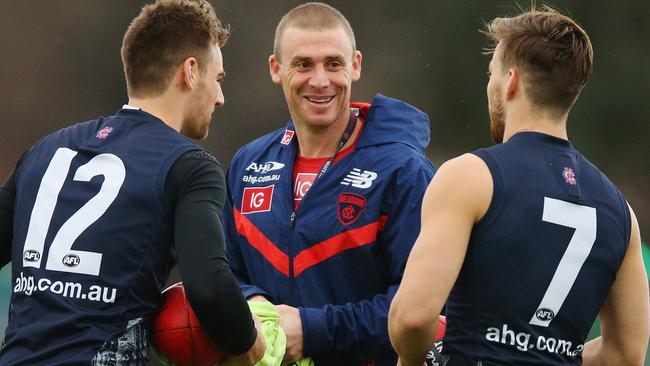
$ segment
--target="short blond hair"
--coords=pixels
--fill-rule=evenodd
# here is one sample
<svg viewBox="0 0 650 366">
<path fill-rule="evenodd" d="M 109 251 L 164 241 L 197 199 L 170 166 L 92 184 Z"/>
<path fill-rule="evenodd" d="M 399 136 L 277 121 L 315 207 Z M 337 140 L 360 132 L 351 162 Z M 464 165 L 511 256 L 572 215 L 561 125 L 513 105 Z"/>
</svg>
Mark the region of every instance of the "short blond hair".
<svg viewBox="0 0 650 366">
<path fill-rule="evenodd" d="M 298 6 L 292 9 L 284 15 L 276 27 L 273 50 L 275 56 L 279 61 L 281 56 L 279 51 L 281 38 L 287 28 L 294 27 L 301 29 L 316 30 L 328 30 L 340 27 L 345 31 L 351 41 L 353 54 L 356 50 L 356 43 L 354 33 L 347 19 L 338 10 L 327 4 L 316 2 L 310 2 Z"/>
</svg>

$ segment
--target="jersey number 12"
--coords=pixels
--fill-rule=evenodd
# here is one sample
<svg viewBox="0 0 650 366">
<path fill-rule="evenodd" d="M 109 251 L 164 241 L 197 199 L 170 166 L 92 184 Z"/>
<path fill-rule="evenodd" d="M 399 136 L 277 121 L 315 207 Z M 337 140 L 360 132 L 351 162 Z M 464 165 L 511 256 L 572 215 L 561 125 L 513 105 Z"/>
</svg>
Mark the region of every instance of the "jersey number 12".
<svg viewBox="0 0 650 366">
<path fill-rule="evenodd" d="M 74 181 L 89 182 L 94 176 L 104 175 L 104 181 L 98 193 L 87 202 L 64 223 L 54 237 L 49 249 L 45 269 L 50 270 L 95 275 L 99 274 L 103 254 L 95 252 L 76 250 L 72 250 L 72 245 L 85 230 L 103 215 L 117 196 L 126 176 L 126 171 L 122 160 L 115 155 L 106 153 L 95 156 L 87 163 L 78 168 L 73 178 Z M 66 148 L 59 148 L 55 153 L 42 179 L 32 211 L 25 241 L 23 256 L 23 267 L 31 267 L 40 268 L 46 237 L 57 202 L 59 194 L 68 175 L 73 158 L 77 155 L 76 151 Z"/>
</svg>

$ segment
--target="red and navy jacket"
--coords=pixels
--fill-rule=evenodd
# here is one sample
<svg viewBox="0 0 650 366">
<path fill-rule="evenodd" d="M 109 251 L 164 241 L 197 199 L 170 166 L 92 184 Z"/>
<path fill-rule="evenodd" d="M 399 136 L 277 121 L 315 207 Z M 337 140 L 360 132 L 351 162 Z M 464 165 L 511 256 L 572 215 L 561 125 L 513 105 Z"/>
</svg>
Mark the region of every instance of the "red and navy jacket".
<svg viewBox="0 0 650 366">
<path fill-rule="evenodd" d="M 294 216 L 292 171 L 298 147 L 293 124 L 257 139 L 240 149 L 233 158 L 227 176 L 229 202 L 223 216 L 230 263 L 245 296 L 263 295 L 276 304 L 286 304 L 299 308 L 304 333 L 304 356 L 314 358 L 316 365 L 355 365 L 366 364 L 395 365 L 396 357 L 391 347 L 387 331 L 387 315 L 390 303 L 401 280 L 407 258 L 419 232 L 421 200 L 436 169 L 423 153 L 429 141 L 429 121 L 426 114 L 403 102 L 378 94 L 370 105 L 361 106 L 360 113 L 365 125 L 353 151 L 330 167 L 325 174 L 316 180 L 302 200 Z"/>
</svg>

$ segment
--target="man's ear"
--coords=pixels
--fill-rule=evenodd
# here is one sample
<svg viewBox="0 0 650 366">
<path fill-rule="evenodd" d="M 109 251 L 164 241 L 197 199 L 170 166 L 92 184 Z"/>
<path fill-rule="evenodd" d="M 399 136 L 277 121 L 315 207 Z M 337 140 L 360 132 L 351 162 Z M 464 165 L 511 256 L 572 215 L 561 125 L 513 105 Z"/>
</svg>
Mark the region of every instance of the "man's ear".
<svg viewBox="0 0 650 366">
<path fill-rule="evenodd" d="M 522 85 L 521 84 L 521 79 L 520 74 L 518 70 L 511 67 L 508 71 L 508 77 L 506 91 L 506 99 L 511 100 L 515 97 L 517 93 L 520 93 Z"/>
<path fill-rule="evenodd" d="M 282 81 L 280 75 L 281 70 L 281 66 L 280 62 L 276 57 L 275 55 L 271 55 L 268 60 L 269 64 L 269 70 L 271 77 L 272 81 L 277 84 L 281 84 Z"/>
<path fill-rule="evenodd" d="M 183 62 L 181 70 L 182 74 L 181 80 L 180 80 L 182 88 L 192 90 L 197 86 L 199 69 L 198 65 L 198 61 L 193 57 L 189 57 Z"/>
<path fill-rule="evenodd" d="M 352 61 L 352 81 L 356 81 L 360 79 L 361 74 L 362 62 L 362 54 L 358 49 L 354 54 Z"/>
</svg>

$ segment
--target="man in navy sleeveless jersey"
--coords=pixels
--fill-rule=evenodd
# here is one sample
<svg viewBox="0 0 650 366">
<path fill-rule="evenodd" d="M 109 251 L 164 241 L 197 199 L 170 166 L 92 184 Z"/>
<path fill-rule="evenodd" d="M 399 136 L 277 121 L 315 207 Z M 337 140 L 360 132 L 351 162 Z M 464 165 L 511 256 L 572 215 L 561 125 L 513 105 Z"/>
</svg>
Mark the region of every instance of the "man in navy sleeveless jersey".
<svg viewBox="0 0 650 366">
<path fill-rule="evenodd" d="M 0 190 L 0 267 L 12 261 L 12 297 L 5 342 L 0 353 L 0 365 L 149 365 L 148 328 L 161 300 L 160 293 L 174 262 L 178 262 L 190 302 L 206 331 L 221 348 L 231 354 L 226 361 L 231 365 L 251 365 L 261 358 L 265 349 L 263 336 L 257 331 L 249 309 L 227 262 L 223 233 L 219 220 L 225 197 L 224 175 L 217 160 L 189 139 L 206 138 L 213 110 L 225 103 L 220 84 L 224 74 L 221 50 L 228 36 L 208 1 L 161 0 L 142 9 L 125 34 L 122 49 L 129 101 L 116 115 L 73 125 L 45 137 L 25 153 Z"/>
<path fill-rule="evenodd" d="M 423 204 L 421 232 L 408 261 L 402 284 L 392 304 L 389 317 L 389 333 L 403 366 L 422 365 L 437 326 L 437 316 L 446 301 L 447 324 L 444 353 L 450 357 L 448 365 L 642 365 L 648 341 L 650 316 L 647 278 L 643 266 L 639 226 L 633 212 L 620 192 L 600 171 L 576 150 L 568 140 L 566 125 L 568 113 L 592 71 L 592 47 L 586 32 L 571 19 L 547 7 L 508 18 L 496 18 L 484 31 L 495 43 L 490 64 L 490 80 L 487 88 L 492 133 L 498 145 L 452 159 L 441 167 L 427 190 Z M 602 336 L 585 344 L 588 331 L 598 315 L 602 324 Z"/>
</svg>

